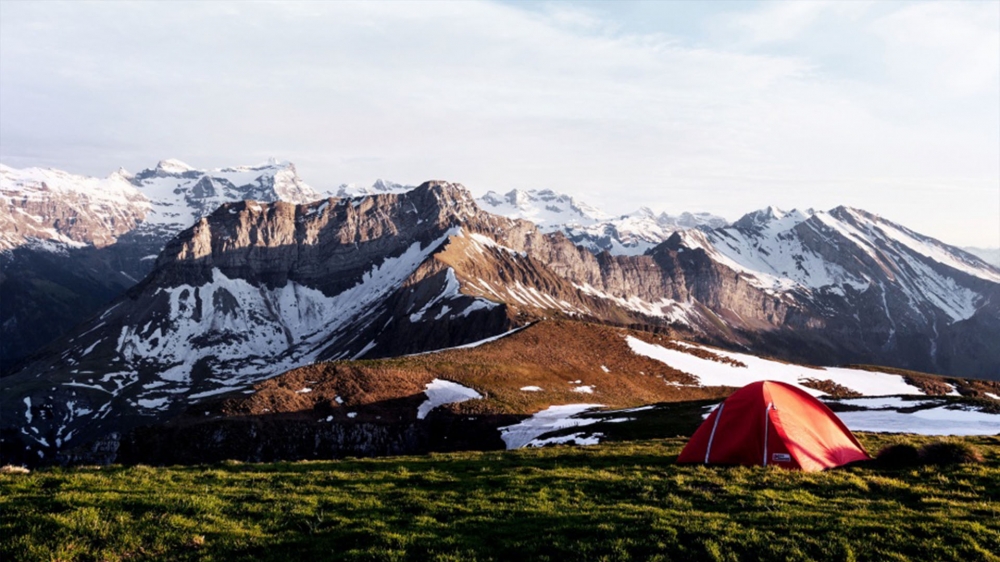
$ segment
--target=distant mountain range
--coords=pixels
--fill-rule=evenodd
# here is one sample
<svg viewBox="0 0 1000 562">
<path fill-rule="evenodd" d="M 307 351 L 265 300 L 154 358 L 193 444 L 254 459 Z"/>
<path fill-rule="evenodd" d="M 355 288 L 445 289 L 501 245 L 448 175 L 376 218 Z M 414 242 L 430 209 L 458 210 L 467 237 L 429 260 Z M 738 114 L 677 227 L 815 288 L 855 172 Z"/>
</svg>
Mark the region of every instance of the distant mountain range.
<svg viewBox="0 0 1000 562">
<path fill-rule="evenodd" d="M 676 216 L 665 213 L 657 214 L 646 207 L 629 214 L 613 217 L 571 197 L 548 190 L 514 190 L 502 195 L 491 191 L 476 200 L 479 206 L 489 212 L 508 217 L 528 220 L 536 224 L 542 232 L 561 232 L 573 242 L 594 252 L 607 251 L 615 255 L 641 255 L 666 239 L 676 231 L 697 228 L 717 228 L 728 224 L 724 218 L 704 213 L 686 213 Z"/>
<path fill-rule="evenodd" d="M 0 217 L 0 249 L 10 249 L 32 244 L 61 243 L 69 247 L 93 246 L 104 247 L 117 241 L 118 237 L 130 233 L 168 239 L 226 202 L 249 199 L 264 201 L 281 200 L 296 203 L 308 203 L 322 196 L 300 180 L 292 163 L 274 161 L 258 166 L 246 166 L 208 170 L 197 170 L 177 160 L 163 160 L 156 167 L 131 174 L 121 168 L 106 178 L 84 177 L 57 170 L 36 168 L 16 169 L 0 164 L 0 195 L 5 211 Z"/>
<path fill-rule="evenodd" d="M 574 199 L 547 191 L 489 194 L 477 200 L 463 186 L 434 180 L 412 189 L 382 181 L 356 197 L 349 185 L 325 199 L 301 181 L 290 163 L 197 171 L 173 160 L 133 176 L 121 171 L 106 180 L 75 180 L 60 172 L 4 169 L 2 190 L 7 208 L 2 288 L 3 306 L 4 350 L 11 338 L 81 308 L 84 295 L 92 313 L 54 334 L 36 334 L 34 351 L 6 369 L 0 383 L 5 444 L 20 443 L 36 454 L 52 456 L 146 423 L 166 420 L 210 397 L 249 391 L 252 384 L 318 361 L 399 356 L 482 341 L 548 317 L 659 331 L 681 338 L 812 365 L 874 364 L 967 377 L 1000 378 L 1000 271 L 977 257 L 859 209 L 840 207 L 828 211 L 786 212 L 771 208 L 749 213 L 732 224 L 706 215 L 605 217 Z M 603 248 L 599 239 L 573 236 L 602 223 L 620 235 Z M 647 249 L 637 252 L 639 236 L 622 237 L 626 224 L 651 224 Z M 545 226 L 517 218 L 522 213 Z"/>
</svg>

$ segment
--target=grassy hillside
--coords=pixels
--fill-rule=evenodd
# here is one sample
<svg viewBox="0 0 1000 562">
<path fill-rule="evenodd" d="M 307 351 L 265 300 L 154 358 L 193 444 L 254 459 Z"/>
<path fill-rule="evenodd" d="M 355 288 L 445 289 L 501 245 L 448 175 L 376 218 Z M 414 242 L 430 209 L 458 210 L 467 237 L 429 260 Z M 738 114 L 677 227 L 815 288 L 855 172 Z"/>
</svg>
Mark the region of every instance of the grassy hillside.
<svg viewBox="0 0 1000 562">
<path fill-rule="evenodd" d="M 0 557 L 4 560 L 425 560 L 1000 560 L 1000 437 L 964 438 L 986 457 L 985 464 L 919 468 L 896 471 L 856 468 L 809 474 L 759 468 L 727 468 L 674 465 L 684 438 L 504 452 L 458 453 L 413 457 L 250 465 L 234 463 L 182 468 L 118 467 L 42 470 L 26 475 L 0 474 Z M 860 435 L 870 451 L 903 439 L 919 445 L 932 438 Z"/>
</svg>

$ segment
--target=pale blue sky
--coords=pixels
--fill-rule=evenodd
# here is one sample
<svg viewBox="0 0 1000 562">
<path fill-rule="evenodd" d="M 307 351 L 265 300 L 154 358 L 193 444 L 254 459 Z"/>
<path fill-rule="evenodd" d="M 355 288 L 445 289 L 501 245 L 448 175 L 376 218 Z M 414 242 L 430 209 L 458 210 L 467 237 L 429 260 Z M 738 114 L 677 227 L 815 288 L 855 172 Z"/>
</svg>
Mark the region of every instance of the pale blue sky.
<svg viewBox="0 0 1000 562">
<path fill-rule="evenodd" d="M 121 166 L 135 171 L 171 156 L 203 168 L 258 162 L 272 156 L 293 161 L 306 181 L 323 190 L 345 182 L 367 184 L 380 177 L 410 184 L 433 178 L 462 182 L 474 191 L 549 188 L 575 195 L 610 212 L 628 212 L 642 205 L 669 212 L 710 211 L 732 219 L 761 206 L 830 208 L 841 203 L 863 208 L 955 245 L 1000 246 L 1000 2 L 556 2 L 227 3 L 223 2 L 73 3 L 0 1 L 0 160 L 11 166 L 48 166 L 102 176 Z"/>
</svg>

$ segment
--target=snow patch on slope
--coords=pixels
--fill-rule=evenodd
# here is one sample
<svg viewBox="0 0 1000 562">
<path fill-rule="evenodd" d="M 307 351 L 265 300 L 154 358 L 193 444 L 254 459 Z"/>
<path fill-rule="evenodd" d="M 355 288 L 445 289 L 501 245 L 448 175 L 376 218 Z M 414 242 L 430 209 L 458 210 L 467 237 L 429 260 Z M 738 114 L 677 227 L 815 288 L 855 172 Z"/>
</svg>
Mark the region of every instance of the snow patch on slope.
<svg viewBox="0 0 1000 562">
<path fill-rule="evenodd" d="M 897 433 L 909 433 L 925 435 L 993 435 L 1000 434 L 1000 415 L 992 414 L 980 411 L 956 409 L 941 406 L 933 408 L 916 410 L 910 414 L 891 409 L 877 410 L 837 412 L 838 416 L 851 431 L 863 431 Z"/>
<path fill-rule="evenodd" d="M 580 418 L 572 417 L 583 412 L 603 407 L 603 404 L 568 404 L 564 405 L 551 406 L 516 424 L 499 428 L 502 439 L 505 443 L 507 449 L 517 449 L 525 446 L 543 434 L 560 429 L 588 425 L 604 421 L 600 418 Z"/>
<path fill-rule="evenodd" d="M 587 284 L 581 285 L 573 284 L 575 288 L 586 294 L 614 302 L 618 306 L 650 316 L 662 318 L 672 323 L 678 323 L 690 326 L 697 313 L 694 303 L 690 302 L 679 302 L 668 298 L 664 298 L 652 303 L 635 296 L 627 298 L 618 297 L 599 290 Z"/>
<path fill-rule="evenodd" d="M 821 391 L 805 387 L 801 383 L 810 379 L 829 380 L 867 396 L 924 394 L 920 389 L 905 382 L 903 376 L 842 368 L 812 368 L 763 359 L 750 355 L 729 352 L 688 344 L 692 349 L 701 349 L 722 357 L 740 362 L 748 366 L 743 367 L 699 357 L 685 352 L 647 343 L 631 336 L 626 336 L 627 343 L 634 353 L 654 359 L 698 378 L 701 386 L 720 386 L 741 387 L 756 381 L 771 380 L 792 384 L 815 396 L 824 395 Z"/>
<path fill-rule="evenodd" d="M 435 408 L 442 405 L 462 402 L 474 399 L 480 399 L 483 397 L 477 391 L 459 384 L 449 381 L 441 379 L 434 379 L 425 386 L 425 394 L 428 399 L 418 407 L 417 415 L 417 419 L 425 419 L 430 412 Z"/>
</svg>

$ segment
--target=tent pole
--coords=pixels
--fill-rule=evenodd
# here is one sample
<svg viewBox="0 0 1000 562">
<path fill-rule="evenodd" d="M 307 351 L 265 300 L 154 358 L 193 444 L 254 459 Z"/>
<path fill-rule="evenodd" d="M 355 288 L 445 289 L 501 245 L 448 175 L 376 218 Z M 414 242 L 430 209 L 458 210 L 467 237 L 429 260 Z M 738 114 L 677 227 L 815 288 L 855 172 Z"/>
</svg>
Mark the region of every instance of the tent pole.
<svg viewBox="0 0 1000 562">
<path fill-rule="evenodd" d="M 768 460 L 767 456 L 768 444 L 768 435 L 769 413 L 773 408 L 773 401 L 767 407 L 765 412 L 764 437 L 763 465 L 766 467 Z"/>
<path fill-rule="evenodd" d="M 722 414 L 725 403 L 725 401 L 719 405 L 713 425 L 712 429 L 706 450 L 705 458 L 704 463 L 707 464 L 709 463 L 709 457 L 712 445 L 718 424 Z"/>
</svg>

